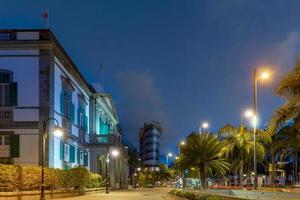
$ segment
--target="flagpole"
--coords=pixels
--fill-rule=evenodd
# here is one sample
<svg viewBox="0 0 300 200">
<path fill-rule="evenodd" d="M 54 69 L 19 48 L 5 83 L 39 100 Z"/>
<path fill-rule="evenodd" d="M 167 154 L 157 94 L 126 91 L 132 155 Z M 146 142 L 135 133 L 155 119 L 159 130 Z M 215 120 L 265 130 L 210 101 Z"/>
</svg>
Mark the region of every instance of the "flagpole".
<svg viewBox="0 0 300 200">
<path fill-rule="evenodd" d="M 46 28 L 49 29 L 49 9 L 47 9 L 47 13 L 46 24 Z"/>
<path fill-rule="evenodd" d="M 101 82 L 103 90 L 104 93 L 104 75 L 103 64 L 101 64 L 100 68 L 101 78 Z"/>
</svg>

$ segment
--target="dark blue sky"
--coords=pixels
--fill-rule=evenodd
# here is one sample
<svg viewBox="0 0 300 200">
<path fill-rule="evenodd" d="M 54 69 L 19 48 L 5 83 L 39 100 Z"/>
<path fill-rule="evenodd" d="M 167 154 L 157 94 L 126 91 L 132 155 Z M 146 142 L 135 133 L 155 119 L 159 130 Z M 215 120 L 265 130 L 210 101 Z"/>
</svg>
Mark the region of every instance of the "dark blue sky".
<svg viewBox="0 0 300 200">
<path fill-rule="evenodd" d="M 96 1 L 28 0 L 24 1 L 2 0 L 0 10 L 0 28 L 44 28 L 45 24 L 41 18 L 41 13 L 49 9 L 50 27 L 89 82 L 98 82 L 100 78 L 99 65 L 104 64 L 105 89 L 113 94 L 126 138 L 137 145 L 138 131 L 144 121 L 153 119 L 159 121 L 164 128 L 161 153 L 176 150 L 175 143 L 197 128 L 200 121 L 207 120 L 211 123 L 210 131 L 216 131 L 226 123 L 239 124 L 241 108 L 252 106 L 252 86 L 251 75 L 253 68 L 262 65 L 270 65 L 275 72 L 272 82 L 259 85 L 259 110 L 262 128 L 270 117 L 272 112 L 282 101 L 279 97 L 274 96 L 274 87 L 284 72 L 292 68 L 300 49 L 300 1 L 270 0 L 206 0 L 142 0 Z"/>
</svg>

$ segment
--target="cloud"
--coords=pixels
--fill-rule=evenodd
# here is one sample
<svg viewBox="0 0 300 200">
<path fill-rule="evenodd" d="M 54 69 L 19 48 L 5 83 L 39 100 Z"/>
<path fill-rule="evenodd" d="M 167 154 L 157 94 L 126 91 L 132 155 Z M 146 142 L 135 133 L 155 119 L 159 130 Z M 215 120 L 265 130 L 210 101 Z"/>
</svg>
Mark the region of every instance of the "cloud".
<svg viewBox="0 0 300 200">
<path fill-rule="evenodd" d="M 285 68 L 293 66 L 295 62 L 295 59 L 299 56 L 300 50 L 300 33 L 295 31 L 293 31 L 288 33 L 286 38 L 284 40 L 280 41 L 274 45 L 272 52 L 271 50 L 272 54 L 273 62 L 277 65 Z"/>
<path fill-rule="evenodd" d="M 167 112 L 164 110 L 163 101 L 156 84 L 155 80 L 152 75 L 146 72 L 128 71 L 123 71 L 117 74 L 117 79 L 121 92 L 119 97 L 118 108 L 120 110 L 119 114 L 121 115 L 121 123 L 124 133 L 129 140 L 133 145 L 138 146 L 138 137 L 139 131 L 145 122 L 154 120 L 159 122 L 162 126 L 165 131 L 169 129 L 169 118 Z"/>
</svg>

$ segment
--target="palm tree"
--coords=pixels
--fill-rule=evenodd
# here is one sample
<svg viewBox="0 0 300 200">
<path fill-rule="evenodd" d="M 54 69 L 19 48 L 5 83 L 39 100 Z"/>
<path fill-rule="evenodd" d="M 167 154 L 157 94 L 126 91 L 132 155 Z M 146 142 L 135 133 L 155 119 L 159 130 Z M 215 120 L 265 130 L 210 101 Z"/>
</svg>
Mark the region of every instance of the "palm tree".
<svg viewBox="0 0 300 200">
<path fill-rule="evenodd" d="M 281 128 L 285 126 L 286 122 L 291 121 L 293 121 L 295 125 L 299 126 L 300 122 L 300 66 L 300 59 L 298 59 L 295 66 L 294 70 L 289 73 L 285 75 L 279 84 L 275 92 L 276 94 L 285 98 L 286 102 L 276 110 L 273 114 L 272 118 L 269 122 L 269 128 L 271 133 L 274 134 Z"/>
<path fill-rule="evenodd" d="M 207 133 L 198 134 L 196 133 L 192 133 L 187 137 L 186 141 L 186 145 L 182 147 L 181 151 L 181 155 L 179 161 L 181 167 L 188 168 L 194 167 L 198 169 L 200 173 L 201 187 L 204 182 L 204 188 L 207 188 L 207 181 L 208 175 L 211 175 L 215 173 L 221 175 L 225 175 L 228 170 L 230 165 L 225 160 L 225 159 L 220 157 L 220 152 L 222 148 L 222 145 L 214 135 Z"/>
<path fill-rule="evenodd" d="M 285 75 L 279 84 L 275 92 L 276 94 L 285 98 L 287 101 L 274 112 L 272 117 L 268 124 L 269 129 L 270 133 L 274 135 L 275 142 L 270 146 L 270 150 L 272 157 L 272 175 L 271 177 L 274 181 L 274 172 L 275 160 L 275 156 L 283 150 L 292 150 L 294 155 L 298 153 L 300 149 L 299 147 L 299 143 L 300 117 L 300 57 L 296 63 L 295 68 L 289 73 Z M 297 167 L 298 163 L 297 158 L 294 163 Z M 298 156 L 294 157 L 298 158 Z"/>
<path fill-rule="evenodd" d="M 227 161 L 231 163 L 231 171 L 236 175 L 238 171 L 240 182 L 239 180 L 240 187 L 242 187 L 244 170 L 246 164 L 252 162 L 253 149 L 254 145 L 253 138 L 253 132 L 249 131 L 245 126 L 234 127 L 229 124 L 227 124 L 219 130 L 218 135 L 223 144 L 221 151 L 222 155 L 226 157 Z M 271 141 L 270 135 L 265 131 L 259 130 L 258 133 L 258 139 L 256 145 L 257 149 L 258 161 L 264 161 L 265 152 L 264 143 L 267 143 Z"/>
<path fill-rule="evenodd" d="M 298 181 L 298 153 L 300 150 L 300 134 L 298 134 L 298 128 L 293 125 L 286 125 L 286 126 L 282 128 L 274 135 L 273 136 L 273 140 L 271 144 L 270 142 L 269 149 L 269 150 L 271 158 L 271 176 L 271 184 L 275 184 L 274 183 L 276 172 L 276 163 L 275 159 L 278 154 L 280 158 L 284 155 L 287 155 L 294 158 L 294 167 L 293 172 L 294 176 Z"/>
</svg>

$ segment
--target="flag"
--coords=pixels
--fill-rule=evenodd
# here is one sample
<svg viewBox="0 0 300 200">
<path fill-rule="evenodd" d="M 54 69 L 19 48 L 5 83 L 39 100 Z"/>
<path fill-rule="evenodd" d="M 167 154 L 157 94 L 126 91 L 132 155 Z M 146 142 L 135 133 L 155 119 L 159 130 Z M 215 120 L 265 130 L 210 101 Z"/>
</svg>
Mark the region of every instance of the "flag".
<svg viewBox="0 0 300 200">
<path fill-rule="evenodd" d="M 47 30 L 49 27 L 49 11 L 48 10 L 43 13 L 41 14 L 43 15 L 41 15 L 44 20 L 45 18 L 46 26 Z"/>
</svg>

